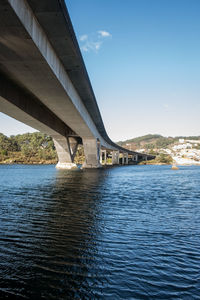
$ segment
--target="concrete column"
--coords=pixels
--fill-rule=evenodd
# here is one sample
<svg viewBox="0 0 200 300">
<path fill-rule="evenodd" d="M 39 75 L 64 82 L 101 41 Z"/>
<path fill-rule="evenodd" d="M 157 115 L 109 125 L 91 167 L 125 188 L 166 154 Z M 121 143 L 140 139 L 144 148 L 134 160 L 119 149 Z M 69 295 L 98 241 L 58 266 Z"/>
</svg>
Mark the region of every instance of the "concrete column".
<svg viewBox="0 0 200 300">
<path fill-rule="evenodd" d="M 125 155 L 125 164 L 128 165 L 128 153 L 123 154 Z"/>
<path fill-rule="evenodd" d="M 98 139 L 92 139 L 82 138 L 83 142 L 85 157 L 85 161 L 82 167 L 83 168 L 98 168 L 102 167 L 101 163 L 100 162 L 100 143 L 96 140 Z"/>
<path fill-rule="evenodd" d="M 117 163 L 119 166 L 119 151 L 117 151 Z"/>
<path fill-rule="evenodd" d="M 70 151 L 72 158 L 72 160 L 73 162 L 78 148 L 78 142 L 75 138 L 71 137 L 67 140 L 69 141 Z"/>
<path fill-rule="evenodd" d="M 77 168 L 76 164 L 74 163 L 73 162 L 74 157 L 73 156 L 71 153 L 70 144 L 68 138 L 65 137 L 60 135 L 54 135 L 56 136 L 52 136 L 59 160 L 57 166 L 56 164 L 56 168 L 61 169 L 73 169 Z"/>
<path fill-rule="evenodd" d="M 136 154 L 135 156 L 135 160 L 137 163 L 138 159 L 138 154 Z"/>
<path fill-rule="evenodd" d="M 112 164 L 114 165 L 119 164 L 119 151 L 113 151 L 112 154 Z"/>
<path fill-rule="evenodd" d="M 105 150 L 101 151 L 104 153 L 104 159 L 103 164 L 106 165 L 107 163 L 107 151 Z"/>
<path fill-rule="evenodd" d="M 100 153 L 100 162 L 102 165 L 106 165 L 107 151 L 105 150 L 101 150 Z"/>
<path fill-rule="evenodd" d="M 124 165 L 124 153 L 122 153 L 122 165 Z"/>
<path fill-rule="evenodd" d="M 103 152 L 104 151 L 100 150 L 100 164 L 104 163 L 103 162 L 103 156 L 102 158 L 103 154 Z"/>
</svg>

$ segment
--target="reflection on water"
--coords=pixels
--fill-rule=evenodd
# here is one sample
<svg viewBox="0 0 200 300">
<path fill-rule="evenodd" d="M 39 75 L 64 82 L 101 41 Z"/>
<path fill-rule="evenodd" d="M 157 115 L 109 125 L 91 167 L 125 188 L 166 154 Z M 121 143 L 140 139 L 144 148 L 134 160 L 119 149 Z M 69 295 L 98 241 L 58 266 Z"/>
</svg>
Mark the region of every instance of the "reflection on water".
<svg viewBox="0 0 200 300">
<path fill-rule="evenodd" d="M 200 251 L 200 188 L 199 184 L 200 174 L 200 167 L 183 167 L 177 172 L 172 172 L 168 166 L 126 166 L 109 169 L 85 171 L 72 171 L 57 170 L 52 166 L 19 166 L 0 166 L 0 203 L 1 207 L 0 224 L 0 297 L 6 299 L 12 298 L 27 299 L 199 299 L 200 291 L 200 263 L 199 259 Z"/>
</svg>

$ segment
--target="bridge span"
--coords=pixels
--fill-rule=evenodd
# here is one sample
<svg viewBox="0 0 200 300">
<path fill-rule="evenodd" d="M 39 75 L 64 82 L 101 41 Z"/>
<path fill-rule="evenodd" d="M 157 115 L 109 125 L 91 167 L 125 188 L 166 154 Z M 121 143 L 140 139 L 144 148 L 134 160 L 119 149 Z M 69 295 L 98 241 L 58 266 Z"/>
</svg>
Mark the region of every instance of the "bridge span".
<svg viewBox="0 0 200 300">
<path fill-rule="evenodd" d="M 112 153 L 112 164 L 118 164 L 121 156 L 121 163 L 128 164 L 130 160 L 135 162 L 154 158 L 152 156 L 131 151 L 121 147 L 111 141 L 106 132 L 96 100 L 77 41 L 67 9 L 64 0 L 0 0 L 0 111 L 32 127 L 53 137 L 59 160 L 57 168 L 75 168 L 74 159 L 79 144 L 83 144 L 85 156 L 84 168 L 97 168 L 102 166 L 102 156 L 106 157 L 106 151 Z"/>
</svg>

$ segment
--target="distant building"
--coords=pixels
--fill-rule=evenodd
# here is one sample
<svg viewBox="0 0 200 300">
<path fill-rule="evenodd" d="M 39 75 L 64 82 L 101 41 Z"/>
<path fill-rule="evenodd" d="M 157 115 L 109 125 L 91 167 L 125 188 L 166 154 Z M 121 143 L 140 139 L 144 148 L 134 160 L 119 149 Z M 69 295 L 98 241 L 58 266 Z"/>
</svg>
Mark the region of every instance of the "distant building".
<svg viewBox="0 0 200 300">
<path fill-rule="evenodd" d="M 142 153 L 145 152 L 145 149 L 137 149 L 134 151 Z"/>
<path fill-rule="evenodd" d="M 185 144 L 181 144 L 173 146 L 172 148 L 174 151 L 182 149 L 192 148 L 192 144 L 188 143 L 183 143 Z"/>
<path fill-rule="evenodd" d="M 169 149 L 164 149 L 167 154 L 171 154 L 173 152 Z"/>
<path fill-rule="evenodd" d="M 194 144 L 200 144 L 200 140 L 187 140 L 187 142 Z"/>
</svg>

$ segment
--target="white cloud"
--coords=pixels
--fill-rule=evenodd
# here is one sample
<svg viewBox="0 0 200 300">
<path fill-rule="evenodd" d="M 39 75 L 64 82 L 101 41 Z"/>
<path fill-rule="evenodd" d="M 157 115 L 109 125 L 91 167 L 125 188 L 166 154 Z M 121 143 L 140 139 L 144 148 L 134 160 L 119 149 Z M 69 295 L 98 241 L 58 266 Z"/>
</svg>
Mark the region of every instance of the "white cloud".
<svg viewBox="0 0 200 300">
<path fill-rule="evenodd" d="M 101 38 L 102 37 L 111 37 L 112 36 L 109 32 L 101 30 L 98 31 L 98 32 Z"/>
<path fill-rule="evenodd" d="M 88 49 L 87 45 L 85 45 L 81 47 L 81 50 L 84 52 L 88 52 L 89 51 L 89 47 Z"/>
<path fill-rule="evenodd" d="M 85 35 L 80 36 L 79 40 L 80 38 L 80 42 L 81 40 L 82 42 L 87 40 L 88 39 L 88 35 L 84 34 Z"/>
<path fill-rule="evenodd" d="M 84 52 L 95 51 L 93 52 L 98 52 L 98 51 L 100 48 L 102 44 L 103 43 L 99 41 L 95 42 L 91 41 L 87 41 L 84 45 L 81 46 L 81 50 Z"/>
<path fill-rule="evenodd" d="M 111 35 L 109 32 L 101 30 L 98 31 L 90 35 L 86 34 L 81 35 L 79 38 L 80 43 L 80 47 L 83 52 L 88 52 L 92 51 L 97 53 L 102 46 L 104 41 L 103 38 L 111 37 Z"/>
<path fill-rule="evenodd" d="M 98 50 L 99 50 L 101 46 L 102 43 L 101 42 L 97 42 L 95 43 L 94 44 L 94 45 L 97 51 Z"/>
</svg>

